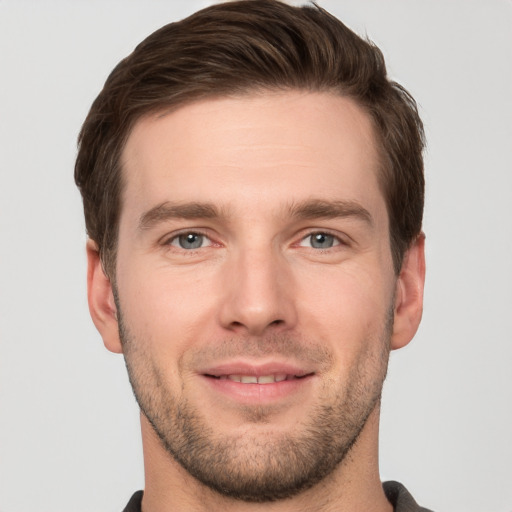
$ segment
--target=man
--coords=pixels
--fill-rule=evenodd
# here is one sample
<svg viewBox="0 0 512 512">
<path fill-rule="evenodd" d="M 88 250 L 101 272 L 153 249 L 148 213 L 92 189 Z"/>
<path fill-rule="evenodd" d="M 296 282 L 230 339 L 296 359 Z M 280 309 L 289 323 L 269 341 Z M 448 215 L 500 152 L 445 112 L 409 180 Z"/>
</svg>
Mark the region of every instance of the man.
<svg viewBox="0 0 512 512">
<path fill-rule="evenodd" d="M 380 483 L 377 458 L 380 397 L 390 351 L 408 344 L 421 320 L 424 273 L 422 125 L 413 99 L 397 84 L 388 80 L 381 52 L 317 6 L 296 8 L 274 0 L 247 0 L 216 5 L 154 32 L 115 68 L 92 107 L 80 134 L 75 176 L 83 197 L 88 236 L 88 298 L 92 318 L 109 350 L 123 354 L 140 411 L 146 476 L 145 491 L 136 493 L 125 510 L 150 512 L 220 510 L 235 511 L 411 511 L 422 510 L 400 483 Z"/>
</svg>

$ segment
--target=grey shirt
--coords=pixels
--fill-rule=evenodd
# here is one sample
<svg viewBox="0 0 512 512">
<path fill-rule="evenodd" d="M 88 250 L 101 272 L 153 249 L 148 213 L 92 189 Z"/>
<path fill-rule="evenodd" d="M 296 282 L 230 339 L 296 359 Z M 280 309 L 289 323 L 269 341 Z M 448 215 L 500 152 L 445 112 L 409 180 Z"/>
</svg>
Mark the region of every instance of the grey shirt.
<svg viewBox="0 0 512 512">
<path fill-rule="evenodd" d="M 387 498 L 394 508 L 394 512 L 433 512 L 428 509 L 419 506 L 411 495 L 403 485 L 395 481 L 383 482 L 383 488 Z"/>
<path fill-rule="evenodd" d="M 430 510 L 419 506 L 411 495 L 403 485 L 394 481 L 390 481 L 383 484 L 384 491 L 387 498 L 394 507 L 394 512 L 431 512 Z M 133 496 L 123 512 L 141 512 L 141 503 L 143 495 L 143 491 L 137 491 Z"/>
</svg>

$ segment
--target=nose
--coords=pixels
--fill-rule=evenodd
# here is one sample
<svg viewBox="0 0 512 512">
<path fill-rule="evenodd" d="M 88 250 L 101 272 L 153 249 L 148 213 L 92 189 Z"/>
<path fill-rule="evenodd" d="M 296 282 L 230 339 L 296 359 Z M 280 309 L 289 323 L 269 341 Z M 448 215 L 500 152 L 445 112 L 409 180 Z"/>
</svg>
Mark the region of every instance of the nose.
<svg viewBox="0 0 512 512">
<path fill-rule="evenodd" d="M 270 330 L 275 331 L 281 331 L 288 330 L 294 327 L 297 321 L 297 313 L 294 300 L 295 293 L 292 272 L 284 256 L 277 254 L 270 249 L 258 251 L 245 251 L 232 258 L 226 266 L 225 273 L 223 277 L 223 298 L 220 310 L 220 321 L 223 328 L 239 334 L 259 336 Z"/>
</svg>

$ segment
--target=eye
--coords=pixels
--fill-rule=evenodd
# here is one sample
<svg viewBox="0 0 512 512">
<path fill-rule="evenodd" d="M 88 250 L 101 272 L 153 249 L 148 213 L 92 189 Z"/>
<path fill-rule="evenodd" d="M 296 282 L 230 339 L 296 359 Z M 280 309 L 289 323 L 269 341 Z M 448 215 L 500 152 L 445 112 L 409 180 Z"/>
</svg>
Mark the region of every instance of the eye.
<svg viewBox="0 0 512 512">
<path fill-rule="evenodd" d="M 169 245 L 183 249 L 188 250 L 198 249 L 204 247 L 211 245 L 211 241 L 206 236 L 199 233 L 191 232 L 187 232 L 176 236 L 169 241 Z"/>
<path fill-rule="evenodd" d="M 320 232 L 316 232 L 318 233 L 313 233 L 304 238 L 301 242 L 301 245 L 318 249 L 328 249 L 341 244 L 338 238 L 328 233 Z"/>
</svg>

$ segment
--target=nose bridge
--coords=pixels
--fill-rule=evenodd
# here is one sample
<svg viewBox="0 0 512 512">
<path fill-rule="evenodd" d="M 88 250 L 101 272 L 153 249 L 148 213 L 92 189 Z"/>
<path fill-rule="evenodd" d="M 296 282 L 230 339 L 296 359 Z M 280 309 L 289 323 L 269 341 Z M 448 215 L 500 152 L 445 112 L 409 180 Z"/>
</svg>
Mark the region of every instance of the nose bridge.
<svg viewBox="0 0 512 512">
<path fill-rule="evenodd" d="M 227 282 L 221 314 L 224 327 L 234 330 L 245 330 L 247 334 L 256 335 L 262 334 L 266 329 L 278 327 L 282 329 L 290 328 L 296 321 L 295 307 L 292 298 L 293 279 L 285 257 L 270 243 L 256 245 L 252 244 L 242 247 L 235 251 L 227 266 Z"/>
</svg>

